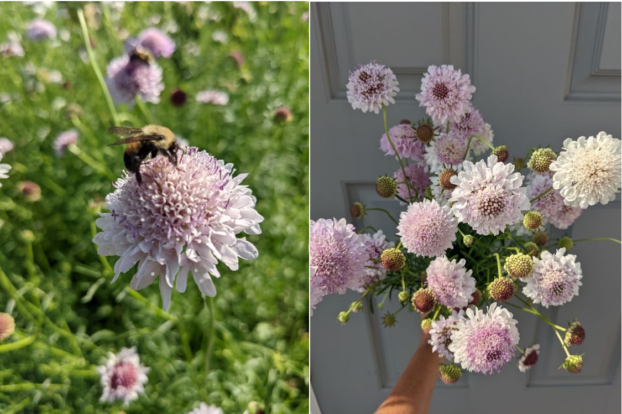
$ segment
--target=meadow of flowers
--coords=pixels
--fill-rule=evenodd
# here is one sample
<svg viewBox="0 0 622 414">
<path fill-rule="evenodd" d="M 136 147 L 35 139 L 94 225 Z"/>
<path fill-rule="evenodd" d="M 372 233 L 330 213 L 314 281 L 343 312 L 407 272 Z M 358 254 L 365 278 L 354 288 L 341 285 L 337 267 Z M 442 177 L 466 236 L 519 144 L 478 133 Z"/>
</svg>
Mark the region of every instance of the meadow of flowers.
<svg viewBox="0 0 622 414">
<path fill-rule="evenodd" d="M 131 3 L 61 3 L 26 2 L 0 4 L 0 209 L 0 411 L 4 413 L 137 413 L 162 412 L 210 414 L 308 413 L 308 100 L 308 4 L 303 2 Z M 163 155 L 142 164 L 142 183 L 124 171 L 123 147 L 107 145 L 117 140 L 106 132 L 112 126 L 142 127 L 149 124 L 163 125 L 173 131 L 179 144 L 176 167 Z"/>
<path fill-rule="evenodd" d="M 351 216 L 356 219 L 379 212 L 388 215 L 396 225 L 397 243 L 389 242 L 381 230 L 366 227 L 358 231 L 344 219 L 321 219 L 310 223 L 311 307 L 320 306 L 324 295 L 345 293 L 349 289 L 361 292 L 361 297 L 336 317 L 344 325 L 354 314 L 366 309 L 375 313 L 373 297 L 378 296 L 381 303 L 396 292 L 402 307 L 395 312 L 386 312 L 381 316 L 385 327 L 395 326 L 399 312 L 408 309 L 422 314 L 422 330 L 430 335 L 429 343 L 447 362 L 440 367 L 440 379 L 449 384 L 459 381 L 463 370 L 486 374 L 497 373 L 512 360 L 523 373 L 538 362 L 540 344 L 521 343 L 519 328 L 512 312 L 526 312 L 539 318 L 554 331 L 566 355 L 559 366 L 574 375 L 581 372 L 584 360 L 579 348 L 589 331 L 578 321 L 554 321 L 541 313 L 541 307 L 562 306 L 580 294 L 583 276 L 580 259 L 571 252 L 577 242 L 621 242 L 601 233 L 592 239 L 573 240 L 568 235 L 555 240 L 549 236 L 550 226 L 564 231 L 575 222 L 586 208 L 614 200 L 621 187 L 621 140 L 603 132 L 594 131 L 594 136 L 565 139 L 562 148 L 549 148 L 546 143 L 510 160 L 511 147 L 493 145 L 493 130 L 470 100 L 476 91 L 469 76 L 449 65 L 430 66 L 423 78 L 417 99 L 429 117 L 415 122 L 407 120 L 389 128 L 386 119 L 387 108 L 399 91 L 398 81 L 392 70 L 373 61 L 351 71 L 348 86 L 348 100 L 354 109 L 382 114 L 385 133 L 380 139 L 380 150 L 395 158 L 400 167 L 393 174 L 380 177 L 376 184 L 377 195 L 403 204 L 404 210 L 397 219 L 386 210 L 368 207 L 358 202 L 351 207 Z"/>
</svg>

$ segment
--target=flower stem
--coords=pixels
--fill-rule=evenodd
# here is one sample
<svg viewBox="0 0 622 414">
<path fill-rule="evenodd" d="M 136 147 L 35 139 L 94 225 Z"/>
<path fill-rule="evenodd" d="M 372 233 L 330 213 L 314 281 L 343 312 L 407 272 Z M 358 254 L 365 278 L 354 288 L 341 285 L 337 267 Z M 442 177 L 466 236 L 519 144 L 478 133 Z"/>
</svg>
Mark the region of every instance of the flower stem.
<svg viewBox="0 0 622 414">
<path fill-rule="evenodd" d="M 481 137 L 477 135 L 473 135 L 469 137 L 466 150 L 464 155 L 463 160 L 466 160 L 469 151 L 470 145 L 472 138 L 475 138 L 479 140 L 483 143 L 487 145 L 490 149 L 494 151 L 494 146 L 493 146 L 488 142 Z"/>
<path fill-rule="evenodd" d="M 367 226 L 358 231 L 358 234 L 362 234 L 363 233 L 368 229 L 372 230 L 373 232 L 377 232 L 377 230 L 372 226 Z"/>
<path fill-rule="evenodd" d="M 568 358 L 569 356 L 570 358 L 570 354 L 564 342 L 559 333 L 555 328 L 554 331 L 560 342 Z"/>
<path fill-rule="evenodd" d="M 574 243 L 585 241 L 611 241 L 620 244 L 622 244 L 622 242 L 619 240 L 612 238 L 587 238 L 585 239 L 573 240 Z"/>
<path fill-rule="evenodd" d="M 398 222 L 387 210 L 380 208 L 366 208 L 366 211 L 379 211 L 384 212 L 397 226 Z"/>
<path fill-rule="evenodd" d="M 382 105 L 383 113 L 384 128 L 387 139 L 395 153 L 398 160 L 406 182 L 406 187 L 408 191 L 410 199 L 412 200 L 412 194 L 410 186 L 408 182 L 408 177 L 405 171 L 404 165 L 400 156 L 390 137 L 387 125 L 386 112 L 386 107 L 384 104 Z"/>
<path fill-rule="evenodd" d="M 530 200 L 530 202 L 533 202 L 537 200 L 547 194 L 551 191 L 553 190 L 553 185 L 546 190 L 540 194 Z"/>
<path fill-rule="evenodd" d="M 33 335 L 17 341 L 11 343 L 0 345 L 0 353 L 10 352 L 11 351 L 20 349 L 25 347 L 31 344 L 35 341 L 36 337 Z"/>
<path fill-rule="evenodd" d="M 433 316 L 432 320 L 436 320 L 440 312 L 441 308 L 441 306 L 439 305 L 436 310 Z"/>
<path fill-rule="evenodd" d="M 526 352 L 517 345 L 515 345 L 515 347 L 521 354 L 525 354 L 523 353 Z"/>
<path fill-rule="evenodd" d="M 205 369 L 206 373 L 209 373 L 209 369 L 211 358 L 213 352 L 214 342 L 215 328 L 213 302 L 213 298 L 207 296 L 205 300 L 210 316 L 210 320 L 208 332 L 209 336 L 209 343 L 206 351 L 205 362 Z"/>
<path fill-rule="evenodd" d="M 498 273 L 498 276 L 499 278 L 502 277 L 502 272 L 501 268 L 500 257 L 498 253 L 496 253 L 492 254 L 496 257 Z"/>
</svg>

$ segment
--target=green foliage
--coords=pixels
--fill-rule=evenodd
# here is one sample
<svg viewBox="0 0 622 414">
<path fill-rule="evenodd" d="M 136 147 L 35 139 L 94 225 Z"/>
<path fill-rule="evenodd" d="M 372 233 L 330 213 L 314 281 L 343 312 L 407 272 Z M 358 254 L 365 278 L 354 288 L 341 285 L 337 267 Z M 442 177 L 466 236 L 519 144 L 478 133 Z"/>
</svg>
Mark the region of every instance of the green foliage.
<svg viewBox="0 0 622 414">
<path fill-rule="evenodd" d="M 0 43 L 6 40 L 9 30 L 20 34 L 26 57 L 1 58 L 0 135 L 11 139 L 16 147 L 1 160 L 13 167 L 0 192 L 0 309 L 15 316 L 17 332 L 4 343 L 36 337 L 22 348 L 0 353 L 0 410 L 4 413 L 115 413 L 188 412 L 200 401 L 222 407 L 225 413 L 242 413 L 250 401 L 257 401 L 271 413 L 308 413 L 308 25 L 301 17 L 308 9 L 308 3 L 253 3 L 256 20 L 229 3 L 128 2 L 120 13 L 107 4 L 54 3 L 44 16 L 58 27 L 59 39 L 32 43 L 25 35 L 26 24 L 35 17 L 34 8 L 18 3 L 0 4 Z M 88 58 L 77 14 L 84 9 L 97 64 L 104 75 L 107 62 L 123 53 L 122 32 L 134 35 L 149 26 L 178 29 L 170 35 L 178 45 L 171 59 L 159 59 L 165 85 L 160 104 L 115 108 L 124 125 L 141 126 L 150 122 L 166 126 L 183 138 L 251 175 L 245 180 L 257 198 L 257 211 L 265 217 L 262 235 L 248 237 L 261 252 L 256 260 L 242 263 L 237 273 L 218 265 L 223 277 L 215 281 L 219 294 L 210 302 L 203 299 L 193 282 L 183 294 L 174 292 L 169 313 L 161 311 L 157 283 L 138 293 L 128 288 L 134 269 L 110 285 L 115 258 L 100 258 L 91 239 L 97 230 L 94 222 L 113 181 L 124 170 L 120 147 L 105 146 L 114 139 L 105 132 L 114 122 L 103 92 Z M 145 394 L 126 407 L 98 402 L 102 389 L 94 367 L 102 363 L 107 353 L 135 345 L 144 365 L 151 368 Z M 59 132 L 74 128 L 80 132 L 77 148 L 58 158 L 51 145 Z M 227 106 L 199 105 L 193 97 L 203 89 L 223 90 L 231 96 Z M 29 203 L 20 191 L 18 182 L 32 180 L 41 187 L 41 199 Z M 290 123 L 275 123 L 272 112 L 279 106 L 287 106 L 294 116 Z M 173 107 L 168 96 L 178 87 L 189 95 L 184 107 Z M 49 72 L 57 69 L 66 83 L 50 83 Z M 226 32 L 228 39 L 222 44 L 212 38 L 215 31 Z M 229 54 L 240 51 L 245 60 L 241 66 Z"/>
</svg>

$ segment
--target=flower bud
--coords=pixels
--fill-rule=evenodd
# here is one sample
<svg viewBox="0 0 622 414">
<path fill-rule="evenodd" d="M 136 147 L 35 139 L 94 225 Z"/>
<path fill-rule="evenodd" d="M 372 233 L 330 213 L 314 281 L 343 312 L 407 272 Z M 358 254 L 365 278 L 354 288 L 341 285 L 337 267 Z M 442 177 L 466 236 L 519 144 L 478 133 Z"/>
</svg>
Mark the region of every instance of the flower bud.
<svg viewBox="0 0 622 414">
<path fill-rule="evenodd" d="M 579 321 L 575 319 L 570 325 L 565 334 L 564 343 L 565 341 L 566 346 L 578 346 L 584 341 L 585 337 L 585 331 Z"/>
<path fill-rule="evenodd" d="M 532 236 L 531 241 L 535 243 L 540 247 L 542 247 L 546 245 L 548 241 L 548 235 L 543 231 L 538 231 Z"/>
<path fill-rule="evenodd" d="M 511 277 L 520 278 L 524 278 L 530 275 L 533 269 L 533 262 L 532 258 L 528 255 L 521 253 L 516 253 L 506 258 L 504 267 L 506 271 Z"/>
<path fill-rule="evenodd" d="M 439 175 L 439 185 L 445 190 L 451 191 L 457 187 L 456 185 L 450 182 L 451 178 L 458 175 L 457 171 L 451 168 L 445 168 Z"/>
<path fill-rule="evenodd" d="M 462 374 L 461 370 L 458 366 L 451 364 L 441 364 L 439 368 L 440 376 L 441 380 L 446 384 L 450 385 L 456 382 L 460 379 Z"/>
<path fill-rule="evenodd" d="M 417 125 L 415 129 L 416 136 L 418 140 L 424 144 L 430 143 L 434 138 L 435 133 L 433 125 L 431 124 L 431 120 L 420 120 Z"/>
<path fill-rule="evenodd" d="M 382 176 L 378 178 L 376 185 L 376 190 L 379 195 L 384 198 L 393 198 L 397 193 L 398 186 L 394 178 L 386 176 Z"/>
<path fill-rule="evenodd" d="M 429 334 L 431 329 L 432 329 L 432 322 L 434 322 L 430 319 L 423 319 L 421 323 L 421 328 L 424 334 Z"/>
<path fill-rule="evenodd" d="M 187 95 L 183 90 L 179 89 L 175 89 L 171 94 L 170 97 L 170 101 L 173 106 L 177 107 L 181 107 L 186 103 L 187 99 Z"/>
<path fill-rule="evenodd" d="M 463 238 L 463 242 L 465 245 L 465 246 L 469 247 L 473 244 L 474 240 L 474 237 L 471 235 L 465 235 Z"/>
<path fill-rule="evenodd" d="M 552 162 L 556 159 L 556 153 L 549 148 L 542 148 L 533 152 L 533 153 L 527 165 L 529 169 L 537 173 L 545 173 L 549 171 L 549 167 Z"/>
<path fill-rule="evenodd" d="M 10 315 L 6 313 L 0 313 L 0 341 L 4 340 L 11 336 L 14 332 L 15 328 L 14 318 Z"/>
<path fill-rule="evenodd" d="M 558 247 L 561 248 L 565 248 L 567 252 L 568 251 L 573 248 L 574 244 L 572 239 L 570 237 L 564 236 L 566 237 L 562 237 L 559 241 Z"/>
<path fill-rule="evenodd" d="M 395 271 L 399 270 L 404 267 L 405 263 L 405 257 L 404 253 L 400 250 L 396 248 L 391 248 L 383 251 L 380 258 L 383 266 L 386 270 L 391 271 Z"/>
<path fill-rule="evenodd" d="M 291 121 L 293 117 L 292 113 L 288 108 L 284 107 L 278 107 L 274 112 L 274 121 L 278 123 L 287 123 Z"/>
<path fill-rule="evenodd" d="M 410 293 L 406 291 L 401 291 L 398 296 L 399 301 L 403 303 L 408 302 L 410 299 Z"/>
<path fill-rule="evenodd" d="M 539 252 L 539 247 L 533 242 L 526 242 L 524 246 L 525 249 L 530 256 L 536 256 Z"/>
<path fill-rule="evenodd" d="M 41 197 L 41 189 L 38 184 L 32 181 L 22 181 L 17 184 L 17 188 L 28 202 L 33 202 L 38 201 Z"/>
<path fill-rule="evenodd" d="M 35 241 L 35 237 L 34 233 L 30 230 L 23 230 L 21 233 L 21 237 L 24 242 L 27 243 L 32 243 Z"/>
<path fill-rule="evenodd" d="M 385 327 L 391 327 L 395 326 L 396 322 L 396 316 L 390 313 L 388 313 L 384 315 L 383 319 L 383 323 Z"/>
<path fill-rule="evenodd" d="M 496 155 L 499 162 L 505 162 L 509 157 L 509 151 L 507 146 L 503 145 L 496 147 L 492 152 L 493 155 Z"/>
<path fill-rule="evenodd" d="M 357 202 L 351 206 L 350 211 L 351 215 L 356 219 L 360 219 L 364 217 L 366 212 L 365 207 L 361 202 Z"/>
<path fill-rule="evenodd" d="M 583 360 L 581 355 L 572 355 L 568 357 L 567 357 L 563 364 L 562 363 L 562 368 L 566 370 L 571 373 L 579 373 L 581 372 Z"/>
<path fill-rule="evenodd" d="M 436 296 L 432 290 L 428 288 L 421 288 L 413 295 L 412 302 L 414 308 L 418 311 L 424 314 L 429 312 L 433 310 L 437 302 Z"/>
<path fill-rule="evenodd" d="M 526 213 L 524 217 L 523 224 L 527 229 L 531 230 L 535 230 L 539 228 L 542 224 L 542 217 L 540 213 L 535 211 L 530 211 Z"/>
<path fill-rule="evenodd" d="M 503 302 L 509 300 L 513 296 L 515 289 L 514 283 L 511 279 L 503 277 L 494 279 L 492 283 L 490 283 L 489 288 L 490 296 L 495 300 L 499 302 Z"/>
<path fill-rule="evenodd" d="M 363 304 L 360 302 L 353 302 L 351 305 L 352 311 L 356 313 L 360 313 L 363 309 Z"/>
<path fill-rule="evenodd" d="M 344 325 L 349 321 L 350 317 L 348 313 L 343 311 L 339 313 L 338 317 L 338 321 L 343 325 Z"/>
</svg>

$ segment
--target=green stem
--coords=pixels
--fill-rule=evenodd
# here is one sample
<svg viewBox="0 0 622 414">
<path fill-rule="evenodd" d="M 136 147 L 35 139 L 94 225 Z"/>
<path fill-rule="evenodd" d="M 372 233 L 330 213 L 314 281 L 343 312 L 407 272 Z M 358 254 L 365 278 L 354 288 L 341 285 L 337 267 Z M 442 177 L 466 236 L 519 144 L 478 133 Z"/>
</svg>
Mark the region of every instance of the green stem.
<svg viewBox="0 0 622 414">
<path fill-rule="evenodd" d="M 524 350 L 522 349 L 517 345 L 515 345 L 515 348 L 522 354 L 524 354 Z"/>
<path fill-rule="evenodd" d="M 62 384 L 44 384 L 24 383 L 19 384 L 0 385 L 0 392 L 14 392 L 36 390 L 47 390 L 45 389 L 54 390 L 60 390 L 68 387 L 70 385 Z"/>
<path fill-rule="evenodd" d="M 150 112 L 149 111 L 144 102 L 140 97 L 136 96 L 135 100 L 139 109 L 142 113 L 145 118 L 145 119 L 149 124 L 153 124 L 153 119 Z"/>
<path fill-rule="evenodd" d="M 502 272 L 501 268 L 500 257 L 498 253 L 497 253 L 492 254 L 496 257 L 498 273 L 498 277 L 502 277 Z"/>
<path fill-rule="evenodd" d="M 561 336 L 557 330 L 555 328 L 554 331 L 560 342 L 568 358 L 569 356 L 570 358 L 570 354 L 566 346 L 566 345 L 561 337 Z"/>
<path fill-rule="evenodd" d="M 381 208 L 366 208 L 366 211 L 380 211 L 385 213 L 396 225 L 399 224 L 397 220 L 386 210 Z"/>
<path fill-rule="evenodd" d="M 358 230 L 358 234 L 362 234 L 363 233 L 368 229 L 372 230 L 373 232 L 377 232 L 377 230 L 372 226 L 367 226 L 365 227 L 359 231 Z"/>
<path fill-rule="evenodd" d="M 533 202 L 537 200 L 547 194 L 553 190 L 553 185 L 546 190 L 540 194 L 530 200 L 530 202 Z"/>
<path fill-rule="evenodd" d="M 12 351 L 20 349 L 25 347 L 31 344 L 35 341 L 36 337 L 35 336 L 31 336 L 11 343 L 0 345 L 0 353 L 3 353 Z"/>
<path fill-rule="evenodd" d="M 622 242 L 619 240 L 612 238 L 587 238 L 585 239 L 573 240 L 574 243 L 585 241 L 611 241 L 620 244 L 622 244 Z"/>
<path fill-rule="evenodd" d="M 439 305 L 436 310 L 433 316 L 432 320 L 436 320 L 440 312 L 441 308 L 441 306 Z"/>
<path fill-rule="evenodd" d="M 101 89 L 104 93 L 108 106 L 112 116 L 114 125 L 120 125 L 115 106 L 102 74 L 97 64 L 90 40 L 87 27 L 82 9 L 78 9 L 78 12 L 77 12 L 81 27 L 86 49 L 88 54 L 90 63 L 100 84 Z"/>
<path fill-rule="evenodd" d="M 481 137 L 477 135 L 473 135 L 469 137 L 466 150 L 464 155 L 463 160 L 466 160 L 470 147 L 470 145 L 472 138 L 475 138 L 479 140 L 483 143 L 487 145 L 490 149 L 494 151 L 494 146 L 493 146 L 488 142 Z"/>
<path fill-rule="evenodd" d="M 461 228 L 458 228 L 458 232 L 463 236 L 461 237 L 466 237 L 464 233 L 459 229 Z"/>
<path fill-rule="evenodd" d="M 126 292 L 135 299 L 144 304 L 158 316 L 170 321 L 177 322 L 177 318 L 152 303 L 146 298 L 138 292 L 129 288 L 125 288 Z"/>
<path fill-rule="evenodd" d="M 405 179 L 407 183 L 406 182 L 406 187 L 408 191 L 410 199 L 412 200 L 412 194 L 407 174 L 406 174 L 404 165 L 400 156 L 390 137 L 387 125 L 386 112 L 386 108 L 384 104 L 382 104 L 383 113 L 383 117 L 385 133 L 390 144 L 398 160 Z"/>
<path fill-rule="evenodd" d="M 214 345 L 215 341 L 214 340 L 215 330 L 213 302 L 213 298 L 207 296 L 206 301 L 207 307 L 209 311 L 210 322 L 208 331 L 209 333 L 209 343 L 206 352 L 205 369 L 206 373 L 209 373 L 209 368 Z"/>
<path fill-rule="evenodd" d="M 77 145 L 73 144 L 68 147 L 68 150 L 78 157 L 79 159 L 99 173 L 105 176 L 112 181 L 116 180 L 116 177 L 111 172 L 104 168 L 86 153 L 81 150 Z"/>
</svg>

